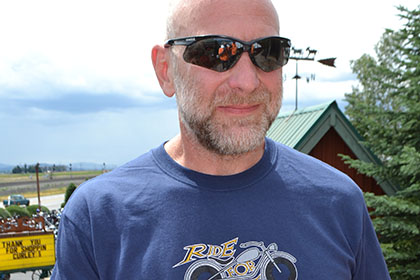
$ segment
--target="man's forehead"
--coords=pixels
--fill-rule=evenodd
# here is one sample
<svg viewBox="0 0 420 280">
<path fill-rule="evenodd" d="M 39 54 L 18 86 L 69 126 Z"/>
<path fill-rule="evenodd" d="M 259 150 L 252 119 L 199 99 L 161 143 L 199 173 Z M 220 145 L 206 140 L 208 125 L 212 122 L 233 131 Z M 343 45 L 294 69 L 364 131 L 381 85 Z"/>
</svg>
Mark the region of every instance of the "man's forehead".
<svg viewBox="0 0 420 280">
<path fill-rule="evenodd" d="M 242 29 L 245 22 L 250 23 L 254 22 L 257 30 L 259 26 L 263 29 L 267 30 L 267 26 L 271 28 L 270 34 L 261 34 L 261 36 L 276 35 L 279 33 L 279 27 L 277 14 L 270 0 L 176 0 L 177 4 L 173 12 L 173 23 L 178 26 L 174 27 L 178 32 L 177 36 L 185 36 L 209 34 L 217 34 L 234 36 L 238 36 L 238 31 L 247 31 Z"/>
</svg>

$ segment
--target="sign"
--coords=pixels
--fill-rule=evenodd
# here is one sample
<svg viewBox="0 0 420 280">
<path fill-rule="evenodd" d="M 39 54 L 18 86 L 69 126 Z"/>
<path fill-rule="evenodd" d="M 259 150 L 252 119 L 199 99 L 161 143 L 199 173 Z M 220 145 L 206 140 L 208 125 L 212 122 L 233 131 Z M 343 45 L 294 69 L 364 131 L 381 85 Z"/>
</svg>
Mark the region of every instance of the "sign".
<svg viewBox="0 0 420 280">
<path fill-rule="evenodd" d="M 30 232 L 25 234 L 0 234 L 0 271 L 8 271 L 27 268 L 38 268 L 52 266 L 55 264 L 55 242 L 53 232 Z"/>
</svg>

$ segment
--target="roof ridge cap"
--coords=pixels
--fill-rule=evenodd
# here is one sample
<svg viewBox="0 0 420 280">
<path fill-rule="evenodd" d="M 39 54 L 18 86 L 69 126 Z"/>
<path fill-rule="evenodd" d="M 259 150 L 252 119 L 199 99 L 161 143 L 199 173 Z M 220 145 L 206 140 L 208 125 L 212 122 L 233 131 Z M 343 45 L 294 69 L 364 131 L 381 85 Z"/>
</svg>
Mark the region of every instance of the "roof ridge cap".
<svg viewBox="0 0 420 280">
<path fill-rule="evenodd" d="M 293 111 L 289 111 L 283 112 L 278 114 L 277 118 L 289 118 L 295 115 L 300 115 L 310 113 L 317 111 L 325 111 L 333 104 L 337 102 L 334 100 L 332 101 L 320 104 L 302 108 L 297 110 L 295 108 Z"/>
</svg>

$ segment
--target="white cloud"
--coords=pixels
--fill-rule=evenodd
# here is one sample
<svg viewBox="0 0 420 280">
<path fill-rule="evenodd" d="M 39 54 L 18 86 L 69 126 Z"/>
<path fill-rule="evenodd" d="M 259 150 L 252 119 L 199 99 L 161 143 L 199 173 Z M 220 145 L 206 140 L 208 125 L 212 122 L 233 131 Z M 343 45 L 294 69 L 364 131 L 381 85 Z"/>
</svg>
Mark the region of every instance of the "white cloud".
<svg viewBox="0 0 420 280">
<path fill-rule="evenodd" d="M 157 90 L 156 79 L 153 73 L 150 56 L 152 45 L 163 41 L 164 22 L 160 21 L 157 7 L 162 1 L 149 2 L 146 7 L 142 1 L 73 1 L 69 2 L 53 1 L 5 1 L 0 3 L 0 35 L 4 40 L 0 47 L 0 52 L 8 55 L 0 56 L 0 86 L 21 89 L 22 95 L 31 94 L 29 88 L 47 86 L 51 84 L 102 92 L 115 91 L 134 96 L 142 93 L 142 88 Z"/>
</svg>

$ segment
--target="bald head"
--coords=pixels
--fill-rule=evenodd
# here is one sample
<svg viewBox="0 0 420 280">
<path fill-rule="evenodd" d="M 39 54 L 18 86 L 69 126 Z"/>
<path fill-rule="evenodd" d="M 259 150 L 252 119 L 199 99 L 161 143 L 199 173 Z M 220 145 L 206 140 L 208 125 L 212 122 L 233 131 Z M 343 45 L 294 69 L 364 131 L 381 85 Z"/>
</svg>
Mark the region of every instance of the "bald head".
<svg viewBox="0 0 420 280">
<path fill-rule="evenodd" d="M 240 28 L 244 22 L 257 21 L 261 24 L 270 26 L 273 30 L 272 34 L 261 34 L 261 37 L 266 36 L 279 34 L 279 22 L 277 13 L 274 6 L 270 0 L 172 0 L 170 11 L 167 23 L 167 38 L 173 38 L 186 36 L 210 34 L 218 34 L 223 35 L 238 36 L 238 34 L 230 34 L 235 27 Z M 246 36 L 245 31 L 243 36 Z"/>
</svg>

